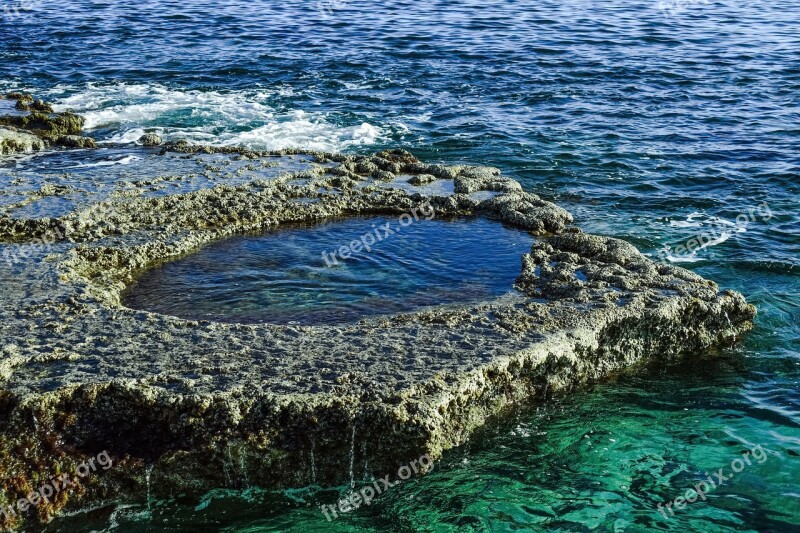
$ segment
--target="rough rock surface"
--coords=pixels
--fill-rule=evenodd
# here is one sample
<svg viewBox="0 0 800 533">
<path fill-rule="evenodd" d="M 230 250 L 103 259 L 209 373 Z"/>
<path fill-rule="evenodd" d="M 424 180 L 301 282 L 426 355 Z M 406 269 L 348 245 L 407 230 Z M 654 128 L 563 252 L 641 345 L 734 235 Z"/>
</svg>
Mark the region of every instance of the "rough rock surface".
<svg viewBox="0 0 800 533">
<path fill-rule="evenodd" d="M 41 100 L 34 100 L 32 98 L 21 98 L 16 101 L 15 108 L 22 111 L 34 111 L 46 113 L 54 113 L 52 105 Z"/>
<path fill-rule="evenodd" d="M 444 450 L 466 442 L 473 430 L 511 405 L 587 383 L 646 358 L 672 359 L 735 340 L 750 327 L 755 311 L 742 297 L 683 269 L 655 263 L 624 241 L 581 233 L 565 210 L 528 192 L 492 168 L 431 166 L 398 149 L 369 157 L 311 153 L 303 168 L 265 178 L 236 180 L 238 175 L 267 170 L 296 152 L 268 153 L 194 146 L 183 142 L 164 145 L 160 159 L 180 155 L 185 166 L 198 157 L 212 174 L 220 168 L 235 168 L 221 182 L 193 188 L 202 175 L 191 174 L 125 182 L 116 193 L 83 200 L 66 213 L 43 218 L 16 217 L 16 211 L 44 199 L 74 197 L 79 191 L 73 186 L 49 184 L 30 190 L 26 199 L 7 206 L 0 216 L 0 451 L 0 505 L 7 505 L 39 486 L 43 476 L 72 471 L 84 459 L 106 449 L 116 462 L 107 473 L 79 480 L 77 488 L 28 513 L 31 520 L 110 500 L 142 500 L 148 464 L 154 496 L 198 495 L 214 487 L 239 487 L 238 478 L 266 487 L 333 485 L 364 475 L 365 463 L 377 478 L 426 453 L 437 459 Z M 243 325 L 192 321 L 123 308 L 120 293 L 144 268 L 178 257 L 226 236 L 297 222 L 359 215 L 404 213 L 428 201 L 439 216 L 485 216 L 538 234 L 538 243 L 521 258 L 517 291 L 479 304 L 442 306 L 340 326 Z"/>
<path fill-rule="evenodd" d="M 416 175 L 409 179 L 408 182 L 413 185 L 426 185 L 431 183 L 437 180 L 435 176 L 428 174 L 419 174 L 421 175 Z"/>
<path fill-rule="evenodd" d="M 138 143 L 144 146 L 158 146 L 163 143 L 163 139 L 158 135 L 154 133 L 147 133 L 138 138 Z"/>
<path fill-rule="evenodd" d="M 0 113 L 0 155 L 39 151 L 51 146 L 60 146 L 68 148 L 95 148 L 94 139 L 81 136 L 84 123 L 84 118 L 70 112 L 55 113 L 50 104 L 40 100 L 34 100 L 31 95 L 20 93 L 9 93 L 0 99 L 15 101 L 14 109 L 19 112 L 11 114 Z M 11 135 L 16 131 L 16 136 Z"/>
<path fill-rule="evenodd" d="M 42 150 L 46 146 L 45 141 L 35 135 L 13 128 L 8 128 L 0 126 L 0 155 L 4 155 L 18 153 L 27 153 Z"/>
</svg>

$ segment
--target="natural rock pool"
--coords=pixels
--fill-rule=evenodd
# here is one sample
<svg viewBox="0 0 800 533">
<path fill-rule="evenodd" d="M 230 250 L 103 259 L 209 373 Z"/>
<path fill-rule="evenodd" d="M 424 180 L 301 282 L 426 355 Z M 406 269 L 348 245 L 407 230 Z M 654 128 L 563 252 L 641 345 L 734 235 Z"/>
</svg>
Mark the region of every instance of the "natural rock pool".
<svg viewBox="0 0 800 533">
<path fill-rule="evenodd" d="M 124 294 L 123 303 L 130 307 L 184 318 L 244 323 L 311 324 L 330 324 L 354 321 L 362 317 L 412 311 L 424 306 L 476 301 L 511 291 L 521 268 L 521 256 L 530 250 L 534 239 L 528 232 L 482 218 L 462 218 L 451 220 L 429 220 L 422 213 L 418 221 L 389 217 L 338 219 L 315 225 L 290 225 L 258 235 L 235 236 L 204 247 L 196 253 L 156 267 L 144 273 Z"/>
<path fill-rule="evenodd" d="M 319 486 L 325 506 L 329 487 L 351 487 L 416 460 L 439 461 L 489 420 L 531 400 L 545 400 L 646 360 L 671 360 L 734 342 L 752 327 L 755 310 L 742 296 L 686 270 L 651 260 L 624 240 L 584 233 L 566 210 L 530 192 L 492 166 L 427 164 L 401 148 L 366 156 L 298 151 L 259 152 L 174 142 L 161 148 L 121 147 L 46 153 L 17 161 L 0 182 L 5 201 L 0 206 L 1 337 L 16 340 L 0 346 L 0 469 L 22 480 L 9 496 L 0 496 L 0 510 L 28 495 L 43 471 L 74 473 L 77 490 L 41 509 L 40 521 L 107 503 L 132 501 L 148 507 L 176 496 L 195 502 L 218 489 L 301 490 Z M 80 467 L 105 452 L 115 467 L 81 481 Z"/>
</svg>

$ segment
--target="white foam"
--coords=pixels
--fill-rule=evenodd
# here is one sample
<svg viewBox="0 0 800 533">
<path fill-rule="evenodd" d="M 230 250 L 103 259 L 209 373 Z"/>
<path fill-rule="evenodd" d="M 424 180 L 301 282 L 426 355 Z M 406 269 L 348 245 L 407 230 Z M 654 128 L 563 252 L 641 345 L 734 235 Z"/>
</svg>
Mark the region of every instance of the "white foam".
<svg viewBox="0 0 800 533">
<path fill-rule="evenodd" d="M 686 221 L 670 221 L 670 225 L 674 227 L 686 228 L 693 227 L 702 227 L 702 222 L 697 221 L 694 219 L 704 216 L 702 213 L 694 212 L 687 216 Z"/>
<path fill-rule="evenodd" d="M 700 247 L 695 248 L 687 255 L 674 255 L 672 249 L 666 245 L 661 255 L 664 258 L 673 263 L 692 263 L 704 260 L 704 258 L 698 256 L 698 253 L 706 249 L 723 243 L 730 239 L 733 233 L 725 232 L 721 232 L 715 237 L 705 241 L 702 237 L 708 238 L 708 233 L 694 239 L 701 243 Z"/>
<path fill-rule="evenodd" d="M 327 113 L 311 113 L 300 110 L 278 111 L 268 104 L 271 97 L 278 96 L 285 97 L 293 94 L 291 87 L 282 86 L 275 91 L 241 91 L 226 93 L 217 91 L 179 90 L 156 84 L 119 84 L 107 85 L 89 84 L 79 90 L 67 87 L 58 87 L 49 94 L 55 101 L 54 108 L 58 111 L 71 109 L 85 117 L 87 130 L 94 130 L 100 143 L 134 143 L 147 131 L 155 131 L 166 140 L 184 139 L 219 146 L 244 146 L 249 148 L 266 150 L 290 148 L 330 151 L 339 151 L 348 147 L 373 144 L 384 135 L 382 129 L 368 122 L 352 125 L 338 124 L 334 115 Z"/>
<path fill-rule="evenodd" d="M 694 212 L 687 216 L 686 221 L 670 221 L 671 227 L 688 228 L 711 227 L 724 226 L 735 227 L 737 232 L 745 232 L 746 228 L 742 225 L 726 219 L 714 216 L 709 216 L 698 212 Z"/>
<path fill-rule="evenodd" d="M 256 128 L 252 130 L 232 135 L 222 140 L 222 145 L 242 145 L 253 148 L 264 149 L 279 149 L 297 147 L 314 150 L 329 151 L 334 151 L 342 147 L 374 144 L 381 134 L 381 130 L 365 122 L 358 126 L 350 127 L 334 127 L 318 117 L 296 110 L 288 120 L 276 121 Z"/>
<path fill-rule="evenodd" d="M 732 231 L 720 230 L 718 225 L 712 225 L 712 226 L 696 235 L 682 244 L 683 248 L 688 251 L 691 243 L 700 244 L 696 247 L 692 247 L 690 253 L 686 254 L 675 255 L 673 251 L 678 250 L 678 245 L 673 249 L 666 244 L 659 256 L 673 263 L 692 263 L 705 260 L 697 254 L 709 248 L 719 245 L 729 240 L 733 235 Z M 736 227 L 736 233 L 744 231 L 744 228 Z"/>
<path fill-rule="evenodd" d="M 100 167 L 120 165 L 126 165 L 130 164 L 135 161 L 141 160 L 142 158 L 137 156 L 129 155 L 116 160 L 109 160 L 101 161 L 93 163 L 79 164 L 75 166 L 69 168 L 85 168 Z"/>
</svg>

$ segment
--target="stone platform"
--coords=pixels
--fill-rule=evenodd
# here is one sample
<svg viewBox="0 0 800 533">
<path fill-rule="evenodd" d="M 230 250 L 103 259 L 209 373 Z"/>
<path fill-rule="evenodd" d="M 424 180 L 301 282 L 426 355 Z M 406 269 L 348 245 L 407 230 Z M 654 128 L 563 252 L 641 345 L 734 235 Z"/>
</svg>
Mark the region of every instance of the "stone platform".
<svg viewBox="0 0 800 533">
<path fill-rule="evenodd" d="M 684 269 L 652 262 L 624 241 L 581 233 L 565 210 L 536 196 L 490 167 L 429 165 L 400 150 L 360 156 L 289 151 L 266 153 L 174 143 L 158 147 L 109 148 L 118 162 L 134 156 L 123 172 L 96 165 L 49 175 L 0 167 L 0 490 L 0 506 L 9 507 L 58 473 L 73 473 L 79 463 L 106 450 L 115 463 L 110 470 L 76 480 L 75 485 L 47 503 L 7 520 L 7 524 L 113 501 L 142 501 L 148 471 L 154 497 L 197 496 L 214 487 L 238 488 L 238 478 L 263 487 L 333 486 L 374 474 L 378 478 L 426 454 L 435 459 L 468 439 L 472 431 L 517 402 L 540 399 L 593 381 L 647 359 L 670 360 L 736 341 L 750 326 L 756 310 L 742 297 Z M 181 256 L 227 236 L 331 218 L 409 213 L 429 202 L 439 217 L 484 216 L 534 233 L 538 242 L 520 258 L 520 276 L 507 295 L 475 304 L 438 306 L 406 314 L 365 319 L 355 324 L 324 326 L 246 325 L 190 321 L 123 308 L 120 293 L 143 269 Z M 53 168 L 70 168 L 54 154 Z"/>
</svg>

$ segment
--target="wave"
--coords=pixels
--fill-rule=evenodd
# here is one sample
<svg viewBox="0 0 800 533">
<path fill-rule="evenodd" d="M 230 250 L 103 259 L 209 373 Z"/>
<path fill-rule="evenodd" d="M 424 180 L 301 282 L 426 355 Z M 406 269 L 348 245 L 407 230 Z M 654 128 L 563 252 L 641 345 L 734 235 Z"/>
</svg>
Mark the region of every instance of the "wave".
<svg viewBox="0 0 800 533">
<path fill-rule="evenodd" d="M 166 140 L 186 139 L 190 141 L 218 146 L 244 146 L 251 149 L 274 150 L 289 148 L 328 151 L 340 151 L 352 146 L 372 145 L 384 137 L 384 131 L 378 126 L 332 113 L 313 113 L 295 109 L 277 110 L 268 103 L 271 97 L 285 97 L 286 89 L 271 91 L 233 91 L 229 92 L 176 89 L 157 84 L 89 84 L 80 88 L 58 86 L 45 96 L 52 100 L 57 111 L 71 109 L 86 118 L 85 128 L 96 136 L 99 143 L 134 143 L 146 132 L 158 133 Z"/>
</svg>

